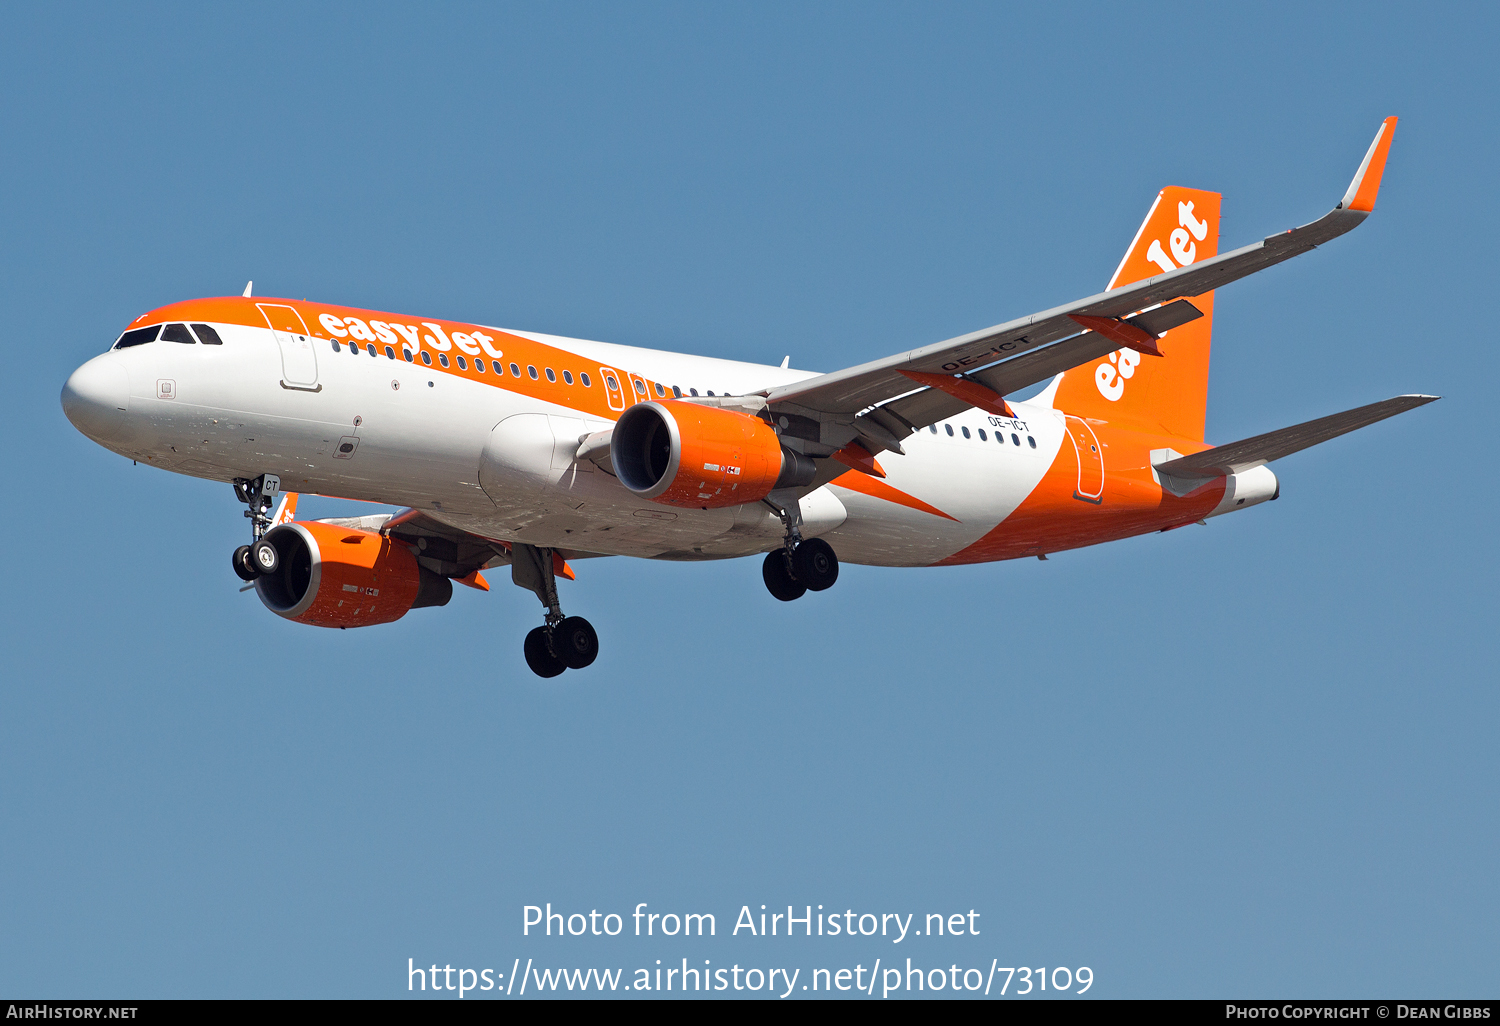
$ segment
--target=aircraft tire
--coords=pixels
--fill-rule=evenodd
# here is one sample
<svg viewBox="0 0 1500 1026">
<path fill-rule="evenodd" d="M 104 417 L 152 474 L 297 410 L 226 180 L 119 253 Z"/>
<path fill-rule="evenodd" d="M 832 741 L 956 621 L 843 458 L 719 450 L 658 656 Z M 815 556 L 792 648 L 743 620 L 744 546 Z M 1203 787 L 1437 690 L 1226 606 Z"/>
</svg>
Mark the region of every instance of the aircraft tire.
<svg viewBox="0 0 1500 1026">
<path fill-rule="evenodd" d="M 554 632 L 554 642 L 563 661 L 569 669 L 582 669 L 594 662 L 599 652 L 599 643 L 597 635 L 590 622 L 581 617 L 567 617 Z"/>
<path fill-rule="evenodd" d="M 262 538 L 250 546 L 248 563 L 258 576 L 268 576 L 274 574 L 279 569 L 280 561 L 279 554 L 274 545 Z"/>
<path fill-rule="evenodd" d="M 567 665 L 560 659 L 552 654 L 547 647 L 546 627 L 536 627 L 525 638 L 523 649 L 527 664 L 535 674 L 543 678 L 551 678 L 560 675 L 567 669 Z"/>
<path fill-rule="evenodd" d="M 788 574 L 783 550 L 777 549 L 767 554 L 763 567 L 763 579 L 772 596 L 781 601 L 788 602 L 799 598 L 807 592 L 806 586 Z"/>
<path fill-rule="evenodd" d="M 831 546 L 820 538 L 804 540 L 793 552 L 793 567 L 798 581 L 812 591 L 826 590 L 836 582 L 839 571 L 838 559 Z"/>
<path fill-rule="evenodd" d="M 235 574 L 243 581 L 252 582 L 256 579 L 257 575 L 249 560 L 251 546 L 243 545 L 235 549 L 232 556 L 232 564 Z"/>
</svg>

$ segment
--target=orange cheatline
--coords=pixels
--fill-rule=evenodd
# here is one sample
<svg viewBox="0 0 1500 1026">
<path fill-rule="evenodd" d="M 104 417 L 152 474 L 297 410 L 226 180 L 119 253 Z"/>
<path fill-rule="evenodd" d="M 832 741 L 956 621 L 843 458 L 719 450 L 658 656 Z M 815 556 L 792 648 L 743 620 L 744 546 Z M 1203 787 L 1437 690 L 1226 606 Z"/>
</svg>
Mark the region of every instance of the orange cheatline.
<svg viewBox="0 0 1500 1026">
<path fill-rule="evenodd" d="M 920 499 L 868 475 L 851 471 L 840 476 L 830 483 L 834 485 L 951 520 L 957 523 L 957 519 Z"/>
</svg>

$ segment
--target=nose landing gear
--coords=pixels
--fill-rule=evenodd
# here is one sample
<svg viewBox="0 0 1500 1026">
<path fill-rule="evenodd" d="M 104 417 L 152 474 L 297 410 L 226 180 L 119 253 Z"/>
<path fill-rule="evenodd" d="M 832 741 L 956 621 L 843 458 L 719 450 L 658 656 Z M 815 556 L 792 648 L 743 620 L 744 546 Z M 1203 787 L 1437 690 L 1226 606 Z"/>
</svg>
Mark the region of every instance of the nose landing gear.
<svg viewBox="0 0 1500 1026">
<path fill-rule="evenodd" d="M 599 641 L 593 626 L 583 617 L 564 617 L 557 594 L 554 550 L 514 542 L 511 546 L 513 583 L 534 592 L 547 610 L 544 625 L 533 629 L 526 637 L 523 650 L 528 665 L 539 677 L 548 678 L 558 676 L 567 669 L 582 669 L 594 663 L 599 651 Z"/>
<path fill-rule="evenodd" d="M 263 536 L 272 523 L 272 513 L 280 492 L 280 480 L 277 475 L 265 474 L 253 479 L 234 479 L 233 486 L 237 497 L 249 507 L 243 515 L 251 520 L 252 532 L 252 544 L 236 547 L 232 556 L 232 567 L 237 576 L 247 582 L 253 582 L 257 577 L 273 574 L 279 569 L 279 554 L 274 546 L 264 540 Z"/>
<path fill-rule="evenodd" d="M 255 570 L 250 560 L 250 553 L 251 549 L 249 545 L 241 545 L 235 549 L 232 555 L 232 566 L 236 575 L 245 582 L 253 582 L 258 575 Z"/>
</svg>

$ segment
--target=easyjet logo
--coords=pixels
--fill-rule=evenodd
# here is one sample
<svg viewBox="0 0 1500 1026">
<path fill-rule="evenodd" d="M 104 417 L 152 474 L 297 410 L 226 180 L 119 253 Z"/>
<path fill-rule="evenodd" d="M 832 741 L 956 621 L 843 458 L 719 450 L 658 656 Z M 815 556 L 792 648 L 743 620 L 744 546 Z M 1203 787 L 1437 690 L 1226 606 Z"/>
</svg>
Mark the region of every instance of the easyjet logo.
<svg viewBox="0 0 1500 1026">
<path fill-rule="evenodd" d="M 352 316 L 342 317 L 332 313 L 322 313 L 318 318 L 323 328 L 336 338 L 348 338 L 364 341 L 379 341 L 389 345 L 401 345 L 415 353 L 425 344 L 430 349 L 441 352 L 448 351 L 454 347 L 471 356 L 477 356 L 482 352 L 495 359 L 503 358 L 503 352 L 493 345 L 495 339 L 481 331 L 445 333 L 444 329 L 436 323 L 405 324 L 378 320 L 366 320 Z"/>
<path fill-rule="evenodd" d="M 1168 243 L 1171 253 L 1170 259 L 1163 249 L 1159 239 L 1153 239 L 1147 251 L 1147 259 L 1161 268 L 1163 272 L 1169 272 L 1192 263 L 1196 257 L 1196 241 L 1204 241 L 1208 231 L 1207 220 L 1200 221 L 1194 215 L 1194 202 L 1181 200 L 1178 204 L 1178 226 L 1169 234 Z"/>
<path fill-rule="evenodd" d="M 1170 232 L 1165 250 L 1159 237 L 1152 239 L 1146 253 L 1147 259 L 1158 266 L 1165 273 L 1193 263 L 1197 255 L 1196 244 L 1206 238 L 1209 226 L 1207 220 L 1199 220 L 1194 214 L 1194 201 L 1178 201 L 1178 226 Z M 1118 401 L 1124 394 L 1126 380 L 1132 377 L 1142 356 L 1134 350 L 1123 348 L 1108 355 L 1108 362 L 1097 365 L 1094 377 L 1099 392 L 1109 401 Z"/>
<path fill-rule="evenodd" d="M 1142 355 L 1126 347 L 1109 354 L 1108 362 L 1097 365 L 1095 375 L 1096 384 L 1101 394 L 1110 401 L 1118 401 L 1123 395 L 1125 387 L 1125 380 L 1132 377 Z"/>
</svg>

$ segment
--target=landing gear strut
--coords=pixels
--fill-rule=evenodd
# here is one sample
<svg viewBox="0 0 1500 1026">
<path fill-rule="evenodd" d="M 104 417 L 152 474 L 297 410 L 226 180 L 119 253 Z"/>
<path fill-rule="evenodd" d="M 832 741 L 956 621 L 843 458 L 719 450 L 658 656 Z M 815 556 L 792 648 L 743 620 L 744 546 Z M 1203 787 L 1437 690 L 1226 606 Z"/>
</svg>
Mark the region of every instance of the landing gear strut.
<svg viewBox="0 0 1500 1026">
<path fill-rule="evenodd" d="M 837 581 L 839 567 L 837 557 L 831 546 L 820 538 L 802 539 L 800 531 L 801 521 L 800 506 L 795 499 L 784 505 L 778 505 L 767 499 L 767 503 L 780 517 L 787 531 L 783 547 L 768 553 L 763 564 L 763 579 L 772 596 L 782 601 L 793 601 L 809 591 L 825 591 Z"/>
<path fill-rule="evenodd" d="M 232 556 L 232 566 L 237 576 L 248 582 L 253 582 L 257 577 L 273 574 L 279 569 L 279 552 L 262 537 L 271 525 L 272 513 L 280 492 L 280 478 L 276 475 L 264 474 L 254 479 L 235 479 L 233 483 L 236 496 L 249 507 L 243 515 L 251 520 L 252 544 L 237 547 Z"/>
<path fill-rule="evenodd" d="M 583 617 L 564 617 L 557 592 L 554 564 L 554 550 L 520 543 L 512 543 L 512 583 L 534 592 L 547 609 L 544 625 L 533 629 L 526 637 L 523 649 L 528 666 L 540 677 L 549 678 L 559 675 L 567 669 L 582 669 L 594 662 L 599 652 L 599 641 L 593 626 Z"/>
</svg>

